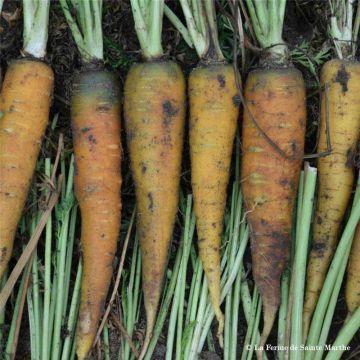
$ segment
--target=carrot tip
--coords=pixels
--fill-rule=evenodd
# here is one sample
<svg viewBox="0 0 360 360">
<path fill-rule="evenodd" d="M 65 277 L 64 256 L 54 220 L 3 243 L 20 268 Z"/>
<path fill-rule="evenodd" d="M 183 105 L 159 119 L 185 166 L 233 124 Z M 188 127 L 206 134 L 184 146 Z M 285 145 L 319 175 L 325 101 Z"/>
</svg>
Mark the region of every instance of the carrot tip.
<svg viewBox="0 0 360 360">
<path fill-rule="evenodd" d="M 306 312 L 304 312 L 303 317 L 303 342 L 305 343 L 307 339 L 309 329 L 310 325 L 310 314 Z"/>
<path fill-rule="evenodd" d="M 272 306 L 266 306 L 264 303 L 264 323 L 262 332 L 260 340 L 260 348 L 264 348 L 269 335 L 272 329 L 273 325 L 274 324 L 277 311 L 277 308 Z"/>
<path fill-rule="evenodd" d="M 220 310 L 220 313 L 216 315 L 218 322 L 218 329 L 217 336 L 219 343 L 220 347 L 223 348 L 224 343 L 223 339 L 224 325 L 224 315 L 223 315 Z"/>
<path fill-rule="evenodd" d="M 150 332 L 146 332 L 146 333 L 143 345 L 141 349 L 141 351 L 139 355 L 138 360 L 143 360 L 147 352 L 150 342 L 150 341 L 152 337 L 152 333 Z"/>
</svg>

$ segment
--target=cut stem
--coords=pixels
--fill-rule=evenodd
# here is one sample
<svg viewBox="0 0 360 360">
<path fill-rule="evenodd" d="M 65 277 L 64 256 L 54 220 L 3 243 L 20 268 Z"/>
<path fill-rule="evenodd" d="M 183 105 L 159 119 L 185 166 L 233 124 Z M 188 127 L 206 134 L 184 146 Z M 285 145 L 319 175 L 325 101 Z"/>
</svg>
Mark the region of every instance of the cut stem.
<svg viewBox="0 0 360 360">
<path fill-rule="evenodd" d="M 103 61 L 103 45 L 101 21 L 102 9 L 102 0 L 82 0 L 78 2 L 74 1 L 70 1 L 71 5 L 74 9 L 76 11 L 77 21 L 73 17 L 70 11 L 68 0 L 59 0 L 66 19 L 79 50 L 82 59 L 84 63 L 90 63 L 99 61 Z"/>
<path fill-rule="evenodd" d="M 142 52 L 144 59 L 148 61 L 154 60 L 163 57 L 163 51 L 161 43 L 162 23 L 164 8 L 164 0 L 149 1 L 131 0 L 131 6 L 135 24 L 135 28 Z"/>
<path fill-rule="evenodd" d="M 265 49 L 265 55 L 263 60 L 269 59 L 270 64 L 287 65 L 288 61 L 288 48 L 282 38 L 283 24 L 286 4 L 286 0 L 274 0 L 268 1 L 246 0 L 246 2 L 250 17 L 257 40 L 261 48 Z"/>
<path fill-rule="evenodd" d="M 195 0 L 180 0 L 187 27 L 186 29 L 181 21 L 176 16 L 173 12 L 169 14 L 166 11 L 165 14 L 182 35 L 184 39 L 190 46 L 188 37 L 189 35 L 192 44 L 193 44 L 198 55 L 201 60 L 210 61 L 224 61 L 224 57 L 221 51 L 218 38 L 218 32 L 216 23 L 215 4 L 214 0 L 201 1 Z"/>
<path fill-rule="evenodd" d="M 360 4 L 358 4 L 357 11 L 355 18 L 354 25 L 353 23 L 355 0 L 330 0 L 330 6 L 331 12 L 329 30 L 330 35 L 334 43 L 336 54 L 339 59 L 345 59 L 349 60 L 354 59 L 357 48 L 357 40 L 360 23 Z"/>
<path fill-rule="evenodd" d="M 23 0 L 24 16 L 23 47 L 24 53 L 40 59 L 45 57 L 46 53 L 46 46 L 48 38 L 48 26 L 49 16 L 50 0 Z M 2 4 L 0 4 L 0 12 L 1 8 Z"/>
</svg>

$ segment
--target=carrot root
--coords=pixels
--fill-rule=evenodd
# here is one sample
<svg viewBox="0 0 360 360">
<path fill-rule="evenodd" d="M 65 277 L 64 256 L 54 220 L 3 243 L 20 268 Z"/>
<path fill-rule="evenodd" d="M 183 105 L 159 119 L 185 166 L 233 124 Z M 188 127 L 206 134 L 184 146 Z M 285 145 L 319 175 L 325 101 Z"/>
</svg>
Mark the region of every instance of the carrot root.
<svg viewBox="0 0 360 360">
<path fill-rule="evenodd" d="M 190 146 L 192 181 L 192 187 L 194 195 L 194 208 L 196 217 L 199 253 L 208 282 L 209 291 L 212 304 L 218 323 L 218 337 L 221 346 L 223 337 L 224 317 L 220 308 L 220 254 L 221 238 L 223 230 L 223 220 L 226 202 L 226 195 L 229 177 L 231 158 L 239 111 L 238 92 L 236 84 L 234 69 L 231 65 L 218 65 L 199 66 L 190 74 L 189 83 L 190 115 Z"/>
<path fill-rule="evenodd" d="M 147 321 L 146 334 L 146 340 L 142 353 L 145 354 L 147 345 L 151 338 L 162 288 L 174 223 L 178 205 L 178 198 L 185 114 L 185 82 L 184 77 L 178 65 L 170 61 L 164 62 L 159 61 L 136 64 L 130 70 L 125 83 L 125 100 L 124 105 L 126 132 L 131 164 L 131 168 L 135 186 L 137 209 L 137 226 L 142 257 L 142 283 Z"/>
<path fill-rule="evenodd" d="M 333 60 L 326 63 L 323 67 L 321 75 L 322 94 L 321 103 L 320 134 L 318 152 L 323 152 L 327 150 L 326 132 L 329 131 L 332 148 L 332 153 L 328 156 L 319 158 L 318 163 L 319 180 L 318 189 L 318 200 L 314 223 L 312 247 L 310 253 L 307 274 L 307 283 L 304 306 L 304 336 L 306 336 L 308 327 L 317 303 L 327 271 L 336 248 L 343 218 L 350 199 L 354 180 L 354 158 L 356 147 L 360 134 L 360 123 L 359 119 L 360 107 L 359 97 L 360 89 L 360 64 L 356 62 L 337 60 Z M 325 127 L 328 115 L 329 128 Z"/>
<path fill-rule="evenodd" d="M 2 87 L 0 101 L 0 227 L 0 279 L 6 269 L 11 256 L 15 234 L 26 200 L 31 183 L 41 145 L 41 141 L 48 123 L 49 111 L 52 99 L 54 77 L 53 72 L 49 66 L 39 61 L 22 59 L 12 62 L 7 71 Z"/>
<path fill-rule="evenodd" d="M 85 359 L 92 346 L 96 333 L 97 328 L 105 303 L 113 269 L 112 264 L 116 249 L 120 228 L 121 206 L 121 168 L 120 117 L 120 98 L 116 79 L 110 72 L 93 70 L 81 73 L 74 82 L 74 89 L 71 112 L 75 160 L 75 194 L 78 200 L 82 218 L 81 239 L 84 268 L 81 287 L 81 293 L 79 317 L 77 329 L 77 354 L 79 359 Z"/>
<path fill-rule="evenodd" d="M 264 327 L 261 342 L 265 342 L 274 321 L 276 312 L 280 302 L 280 278 L 288 260 L 291 235 L 292 217 L 303 153 L 306 121 L 305 88 L 301 73 L 293 68 L 283 68 L 281 69 L 262 69 L 251 72 L 247 80 L 245 90 L 245 97 L 247 108 L 244 114 L 243 132 L 242 188 L 247 214 L 247 218 L 250 226 L 251 248 L 253 263 L 253 276 L 262 298 L 264 313 Z M 264 136 L 262 132 L 258 129 L 250 115 L 249 110 L 258 125 L 284 153 L 294 158 L 284 157 Z"/>
</svg>

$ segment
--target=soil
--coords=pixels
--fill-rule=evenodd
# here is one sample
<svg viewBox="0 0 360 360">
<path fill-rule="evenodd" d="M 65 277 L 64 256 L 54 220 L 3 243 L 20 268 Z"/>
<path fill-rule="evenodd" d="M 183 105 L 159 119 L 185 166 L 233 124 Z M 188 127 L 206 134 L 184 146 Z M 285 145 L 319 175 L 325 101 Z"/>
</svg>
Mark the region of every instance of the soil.
<svg viewBox="0 0 360 360">
<path fill-rule="evenodd" d="M 51 65 L 55 73 L 55 88 L 51 118 L 57 113 L 59 117 L 55 131 L 46 135 L 56 144 L 60 132 L 64 134 L 66 150 L 71 151 L 72 147 L 69 116 L 73 77 L 82 67 L 79 54 L 58 2 L 53 0 L 51 4 L 50 16 L 48 49 L 45 61 Z M 122 87 L 127 71 L 133 63 L 141 59 L 138 41 L 135 33 L 129 0 L 104 0 L 103 26 L 106 67 L 114 71 L 118 77 Z M 304 41 L 311 41 L 314 52 L 327 45 L 327 29 L 325 9 L 326 0 L 293 0 L 288 2 L 284 26 L 284 39 L 288 42 L 290 49 L 295 49 Z M 19 57 L 22 46 L 22 15 L 21 2 L 16 0 L 5 1 L 0 23 L 0 47 L 1 55 L 0 62 L 3 75 L 11 60 Z M 316 147 L 319 110 L 318 80 L 305 65 L 295 63 L 305 77 L 308 96 L 308 126 L 306 140 L 306 153 L 313 153 Z M 163 46 L 167 57 L 177 61 L 187 75 L 197 62 L 196 53 L 188 48 L 177 32 L 170 25 L 165 18 L 163 34 Z M 130 173 L 126 146 L 124 146 L 124 159 L 122 167 L 123 175 L 123 219 L 130 219 L 135 199 L 133 185 Z M 30 349 L 26 307 L 25 305 L 16 359 L 30 359 Z M 338 301 L 333 325 L 329 337 L 330 342 L 335 338 L 346 316 L 346 308 L 343 292 Z M 191 192 L 190 181 L 188 143 L 185 136 L 183 169 L 181 185 L 185 194 Z M 230 62 L 232 57 L 231 51 L 232 39 L 224 22 L 219 22 L 220 41 Z M 155 350 L 153 359 L 163 359 L 166 348 L 166 326 Z M 351 344 L 352 350 L 343 358 L 360 358 L 357 354 L 360 349 L 360 336 L 358 332 Z M 239 351 L 244 340 L 246 327 L 243 314 L 240 310 L 239 321 Z M 110 327 L 110 347 L 115 352 L 119 345 L 119 338 L 115 327 Z M 242 75 L 245 80 L 246 74 L 257 62 L 257 56 L 249 51 L 245 71 Z M 221 349 L 216 344 L 216 353 L 211 353 L 205 348 L 201 359 L 221 359 Z M 180 241 L 181 227 L 176 225 L 174 238 L 172 243 L 171 254 L 175 254 Z M 20 252 L 20 247 L 24 242 L 19 233 L 15 254 Z M 275 327 L 268 341 L 275 345 L 277 329 Z M 245 257 L 247 268 L 251 270 L 250 254 L 247 250 Z M 146 321 L 142 318 L 138 325 L 140 337 Z M 172 2 L 172 7 L 180 15 L 179 7 Z M 123 130 L 122 135 L 123 144 L 127 144 Z M 214 340 L 217 328 L 213 327 Z M 11 310 L 6 315 L 10 320 Z M 269 358 L 275 358 L 275 354 L 270 354 Z M 43 149 L 43 156 L 47 155 Z"/>
</svg>

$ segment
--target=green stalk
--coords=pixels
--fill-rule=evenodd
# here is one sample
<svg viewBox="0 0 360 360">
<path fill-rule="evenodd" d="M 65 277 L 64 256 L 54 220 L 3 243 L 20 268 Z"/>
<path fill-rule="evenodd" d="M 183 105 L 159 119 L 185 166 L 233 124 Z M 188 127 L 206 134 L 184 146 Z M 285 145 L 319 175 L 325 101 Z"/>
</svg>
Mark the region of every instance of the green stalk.
<svg viewBox="0 0 360 360">
<path fill-rule="evenodd" d="M 14 309 L 12 313 L 12 318 L 9 332 L 6 346 L 5 351 L 5 356 L 7 356 L 10 360 L 12 353 L 13 346 L 15 339 L 15 334 L 17 322 L 17 319 L 20 311 L 22 311 L 21 306 L 21 301 L 25 287 L 26 279 L 31 268 L 30 264 L 27 264 L 24 270 L 21 280 L 17 295 Z"/>
<path fill-rule="evenodd" d="M 150 1 L 141 5 L 141 0 L 131 0 L 131 6 L 135 24 L 135 28 L 142 52 L 145 59 L 148 61 L 163 57 L 163 51 L 161 43 L 162 22 L 164 9 L 164 0 Z"/>
<path fill-rule="evenodd" d="M 40 306 L 40 300 L 39 302 L 40 294 L 39 286 L 38 267 L 38 262 L 37 251 L 35 248 L 34 253 L 34 259 L 32 263 L 32 296 L 34 316 L 35 346 L 35 359 L 40 359 L 41 349 L 41 336 L 42 332 L 41 330 L 40 311 L 41 313 Z M 35 223 L 33 223 L 33 232 L 35 229 Z"/>
<path fill-rule="evenodd" d="M 225 300 L 225 313 L 224 336 L 224 347 L 223 351 L 224 355 L 224 360 L 228 360 L 230 349 L 229 351 L 231 341 L 230 336 L 230 329 L 232 326 L 231 321 L 232 323 L 231 315 L 230 317 L 231 311 L 232 289 L 231 289 Z M 234 225 L 235 220 L 233 214 L 236 212 L 234 211 L 235 205 L 235 198 L 238 188 L 237 186 L 233 186 L 231 201 L 230 213 L 229 230 L 229 239 L 232 240 L 229 247 L 230 249 L 229 267 L 233 264 L 236 249 L 235 244 L 233 233 Z"/>
<path fill-rule="evenodd" d="M 52 360 L 58 360 L 60 356 L 61 340 L 61 329 L 64 321 L 63 314 L 63 310 L 65 302 L 64 295 L 65 268 L 66 260 L 66 249 L 69 225 L 71 210 L 74 204 L 73 184 L 74 170 L 74 159 L 72 155 L 70 162 L 68 180 L 66 190 L 66 196 L 64 202 L 61 204 L 63 208 L 62 211 L 62 221 L 58 244 L 57 267 L 57 283 L 52 286 L 57 286 L 56 293 L 56 304 L 55 308 L 54 331 L 52 342 L 53 342 L 52 351 Z"/>
<path fill-rule="evenodd" d="M 325 315 L 329 302 L 329 300 L 333 291 L 337 276 L 341 268 L 343 261 L 347 260 L 348 251 L 351 246 L 352 241 L 355 229 L 360 219 L 360 199 L 358 194 L 360 190 L 359 186 L 356 191 L 354 205 L 344 231 L 341 238 L 324 283 L 317 306 L 315 310 L 311 324 L 307 342 L 307 345 L 312 346 L 316 345 L 318 342 Z M 306 353 L 305 358 L 307 360 L 312 360 L 315 355 L 312 351 Z"/>
<path fill-rule="evenodd" d="M 66 19 L 79 50 L 82 60 L 86 63 L 101 61 L 103 61 L 103 43 L 101 22 L 102 4 L 102 0 L 80 0 L 75 8 L 77 14 L 78 22 L 73 17 L 69 8 L 72 6 L 74 7 L 74 3 L 70 1 L 70 5 L 67 0 L 59 0 Z"/>
<path fill-rule="evenodd" d="M 259 326 L 261 311 L 261 307 L 262 301 L 261 303 L 261 298 L 259 298 L 257 307 L 256 311 L 256 315 L 253 328 L 252 330 L 250 346 L 250 349 L 248 353 L 247 360 L 251 360 L 253 358 L 253 354 L 255 347 L 257 344 L 257 337 L 256 337 Z"/>
<path fill-rule="evenodd" d="M 44 58 L 46 53 L 46 47 L 48 36 L 48 26 L 49 16 L 50 0 L 23 0 L 24 18 L 23 45 L 23 49 L 25 53 L 36 58 Z"/>
<path fill-rule="evenodd" d="M 204 319 L 204 316 L 208 299 L 208 289 L 207 280 L 205 276 L 204 275 L 200 297 L 199 305 L 197 310 L 196 323 L 193 335 L 193 340 L 190 348 L 190 352 L 188 354 L 186 358 L 189 360 L 194 360 L 198 358 L 198 353 L 197 349 L 198 345 L 198 340 L 200 336 L 202 328 L 202 324 Z"/>
<path fill-rule="evenodd" d="M 268 56 L 269 58 L 269 63 L 272 63 L 280 65 L 287 65 L 288 61 L 288 48 L 282 38 L 283 24 L 286 4 L 286 0 L 274 0 L 268 1 L 246 0 L 246 2 L 253 28 L 260 47 L 266 50 L 265 61 Z"/>
<path fill-rule="evenodd" d="M 53 340 L 53 335 L 52 337 L 54 324 L 55 317 L 56 297 L 56 289 L 57 277 L 55 272 L 53 279 L 51 290 L 50 310 L 49 313 L 49 342 L 48 346 L 47 357 L 42 360 L 46 360 L 50 358 L 50 353 L 52 348 Z"/>
<path fill-rule="evenodd" d="M 311 221 L 313 210 L 313 202 L 315 190 L 317 170 L 309 166 L 306 169 L 305 174 L 304 189 L 301 208 L 300 228 L 296 238 L 296 249 L 295 253 L 294 266 L 292 270 L 295 275 L 291 320 L 292 324 L 291 331 L 291 343 L 294 347 L 299 349 L 302 342 L 302 322 L 304 291 L 305 285 L 306 267 Z M 301 360 L 303 354 L 299 351 L 292 351 L 290 354 L 290 360 Z"/>
<path fill-rule="evenodd" d="M 108 328 L 107 324 L 105 324 L 103 329 L 103 333 L 104 351 L 104 356 L 105 360 L 110 360 L 110 356 L 109 339 L 109 335 Z"/>
<path fill-rule="evenodd" d="M 137 287 L 136 289 L 136 285 L 134 286 L 136 274 L 137 267 L 140 262 L 140 255 L 138 239 L 137 233 L 135 236 L 135 242 L 133 250 L 132 257 L 133 261 L 131 262 L 130 275 L 125 297 L 123 298 L 127 300 L 122 302 L 124 303 L 123 308 L 124 318 L 126 322 L 125 326 L 129 336 L 132 336 L 134 329 L 136 312 L 136 308 L 138 303 L 139 295 L 138 297 L 139 291 Z M 127 342 L 125 340 L 123 351 L 123 360 L 128 359 L 130 355 L 130 348 Z"/>
<path fill-rule="evenodd" d="M 176 360 L 180 360 L 182 352 L 182 340 L 184 324 L 184 304 L 186 283 L 186 279 L 187 267 L 193 238 L 195 230 L 195 217 L 194 213 L 189 213 L 190 220 L 187 221 L 190 222 L 189 227 L 187 234 L 186 240 L 184 240 L 184 251 L 186 260 L 184 260 L 182 269 L 182 273 L 180 294 L 180 298 L 178 314 L 177 339 L 176 337 Z M 189 197 L 189 203 L 191 198 Z M 185 223 L 185 229 L 187 224 Z"/>
<path fill-rule="evenodd" d="M 215 1 L 213 0 L 202 1 L 194 0 L 180 0 L 180 1 L 187 26 L 187 32 L 183 35 L 183 31 L 184 26 L 178 18 L 173 14 L 170 16 L 166 13 L 169 19 L 176 29 L 182 34 L 186 42 L 188 42 L 187 35 L 190 35 L 191 43 L 193 44 L 198 55 L 201 60 L 216 61 L 214 62 L 224 61 L 224 57 L 221 51 L 218 38 L 218 34 L 215 16 Z"/>
<path fill-rule="evenodd" d="M 359 20 L 360 15 L 359 4 L 354 24 L 353 26 L 353 19 L 355 0 L 330 0 L 330 6 L 331 12 L 329 30 L 330 35 L 334 43 L 336 53 L 339 59 L 353 59 L 356 53 L 357 43 L 357 37 L 359 28 L 360 18 Z"/>
<path fill-rule="evenodd" d="M 356 14 L 355 19 L 353 30 L 353 38 L 354 40 L 352 44 L 353 44 L 353 54 L 354 58 L 357 50 L 360 27 L 360 3 L 358 0 L 357 10 Z"/>
<path fill-rule="evenodd" d="M 137 305 L 133 314 L 132 323 L 132 328 L 133 330 L 135 325 L 139 320 L 142 298 L 141 279 L 141 265 L 142 261 L 141 256 L 141 251 L 139 245 L 137 248 L 137 265 L 135 271 L 135 275 L 134 296 L 134 304 L 138 304 Z"/>
<path fill-rule="evenodd" d="M 70 282 L 71 271 L 72 259 L 75 235 L 77 215 L 77 206 L 74 206 L 71 211 L 70 220 L 69 234 L 68 235 L 66 255 L 65 276 L 64 285 L 65 283 L 64 290 L 64 297 L 63 316 L 65 319 L 67 307 Z"/>
<path fill-rule="evenodd" d="M 359 329 L 360 327 L 360 308 L 358 308 L 350 318 L 348 322 L 343 326 L 338 335 L 335 341 L 332 345 L 332 349 L 326 356 L 325 360 L 340 360 L 344 351 L 349 349 L 346 348 L 349 343 Z"/>
<path fill-rule="evenodd" d="M 286 325 L 288 305 L 289 288 L 290 282 L 290 273 L 289 269 L 286 269 L 282 277 L 281 282 L 281 301 L 279 310 L 278 331 L 277 344 L 280 349 L 284 348 L 286 344 L 285 343 Z M 285 360 L 285 351 L 279 349 L 278 354 L 279 360 Z"/>
<path fill-rule="evenodd" d="M 251 339 L 254 328 L 258 329 L 258 324 L 256 327 L 257 320 L 257 316 L 258 310 L 257 312 L 259 301 L 259 295 L 256 287 L 255 286 L 252 299 L 251 308 L 251 313 L 250 320 L 249 320 L 246 334 L 244 342 L 244 349 L 242 353 L 241 360 L 245 360 L 249 358 L 248 357 L 249 353 L 248 352 L 250 348 L 251 350 Z"/>
<path fill-rule="evenodd" d="M 349 244 L 346 254 L 342 260 L 342 263 L 339 271 L 337 275 L 335 283 L 327 309 L 325 317 L 318 342 L 320 349 L 316 351 L 315 360 L 321 360 L 324 351 L 325 345 L 331 325 L 338 298 L 341 287 L 346 269 L 348 258 L 350 254 L 351 250 L 351 244 Z M 358 199 L 359 201 L 360 193 L 359 191 L 355 193 L 354 205 Z M 359 178 L 358 180 L 358 187 L 359 185 Z"/>
<path fill-rule="evenodd" d="M 164 7 L 164 13 L 166 16 L 179 32 L 189 47 L 192 48 L 194 47 L 191 36 L 190 35 L 188 30 L 182 23 L 170 8 L 165 4 Z"/>
<path fill-rule="evenodd" d="M 43 316 L 43 320 L 42 345 L 42 349 L 41 356 L 42 360 L 47 360 L 49 353 L 49 316 L 50 310 L 51 288 L 51 264 L 52 231 L 52 214 L 50 214 L 48 220 L 46 224 L 45 233 L 45 271 L 44 290 L 44 297 Z M 50 179 L 51 167 L 51 163 L 49 158 L 45 158 L 45 175 Z"/>
<path fill-rule="evenodd" d="M 229 352 L 229 360 L 236 360 L 237 356 L 237 345 L 238 325 L 239 313 L 241 297 L 240 298 L 241 284 L 241 272 L 238 272 L 235 282 L 233 286 L 233 295 L 231 313 L 232 323 L 231 332 L 230 337 L 231 335 L 231 340 Z"/>
<path fill-rule="evenodd" d="M 183 247 L 180 247 L 177 253 L 173 270 L 170 282 L 163 302 L 161 305 L 160 309 L 154 329 L 152 338 L 149 345 L 146 355 L 144 359 L 147 360 L 152 360 L 152 355 L 159 337 L 161 333 L 162 328 L 166 319 L 167 313 L 170 306 L 171 302 L 175 289 L 179 271 L 180 269 L 181 259 L 183 255 Z"/>
<path fill-rule="evenodd" d="M 241 239 L 240 246 L 235 259 L 233 267 L 224 280 L 224 275 L 222 276 L 223 284 L 221 294 L 221 302 L 222 302 L 232 287 L 233 283 L 237 276 L 240 270 L 242 263 L 243 256 L 248 242 L 249 234 L 249 230 L 247 226 L 243 236 Z M 196 341 L 198 341 L 198 346 L 197 351 L 199 352 L 201 351 L 206 338 L 206 335 L 209 330 L 214 314 L 211 304 L 209 304 L 205 324 L 203 327 L 200 339 Z"/>
<path fill-rule="evenodd" d="M 37 347 L 36 346 L 36 329 L 34 311 L 32 295 L 32 290 L 30 287 L 27 292 L 27 300 L 28 310 L 29 322 L 30 342 L 31 356 L 31 360 L 38 360 L 38 355 L 36 352 Z"/>
<path fill-rule="evenodd" d="M 326 342 L 331 326 L 335 309 L 339 295 L 343 279 L 347 264 L 347 261 L 343 261 L 338 275 L 337 276 L 333 292 L 332 292 L 331 296 L 322 328 L 318 342 L 319 350 L 317 350 L 315 356 L 314 360 L 320 360 L 323 358 L 323 354 L 325 347 Z M 350 252 L 351 248 L 349 246 L 345 259 L 348 259 Z"/>
<path fill-rule="evenodd" d="M 185 323 L 185 327 L 191 326 L 195 320 L 196 316 L 197 305 L 198 305 L 201 282 L 203 275 L 203 270 L 200 258 L 197 258 L 195 269 L 191 284 L 189 297 L 188 302 L 188 306 Z M 186 353 L 188 349 L 186 347 L 185 351 Z M 187 346 L 191 346 L 189 342 Z"/>
<path fill-rule="evenodd" d="M 183 256 L 181 262 L 178 280 L 176 286 L 172 309 L 170 315 L 167 337 L 166 355 L 165 360 L 171 360 L 173 355 L 173 345 L 176 331 L 177 335 L 177 340 L 176 342 L 177 346 L 176 357 L 180 356 L 181 352 L 181 343 L 182 325 L 183 321 L 182 314 L 183 310 L 180 305 L 181 302 L 183 306 L 183 300 L 181 301 L 182 288 L 185 289 L 186 277 L 186 271 L 190 249 L 190 240 L 192 237 L 190 231 L 194 231 L 195 223 L 195 218 L 191 211 L 192 201 L 190 194 L 188 197 L 183 237 Z M 179 342 L 179 337 L 180 339 L 180 345 Z"/>
<path fill-rule="evenodd" d="M 244 280 L 241 285 L 241 299 L 243 307 L 245 317 L 247 325 L 249 326 L 251 320 L 252 310 L 251 308 L 252 304 L 252 300 L 249 289 L 248 282 Z M 266 360 L 267 356 L 265 352 L 260 353 L 260 350 L 257 350 L 257 356 L 258 358 L 262 357 L 262 359 Z M 259 344 L 260 340 L 260 333 L 257 329 L 256 336 L 256 344 Z M 245 278 L 245 273 L 243 268 L 242 267 L 241 273 L 243 278 Z"/>
<path fill-rule="evenodd" d="M 187 28 L 191 38 L 193 44 L 197 53 L 200 58 L 204 57 L 207 52 L 209 44 L 206 34 L 203 30 L 203 27 L 201 23 L 199 12 L 199 7 L 202 6 L 201 2 L 196 2 L 192 9 L 190 5 L 189 0 L 179 0 L 186 20 Z M 180 30 L 177 26 L 177 24 L 172 21 L 173 25 L 180 31 Z M 169 18 L 170 22 L 173 19 Z"/>
<path fill-rule="evenodd" d="M 77 273 L 74 287 L 72 299 L 69 311 L 69 314 L 67 324 L 67 330 L 68 334 L 65 339 L 62 350 L 62 355 L 60 359 L 65 360 L 69 359 L 71 349 L 71 345 L 74 343 L 75 333 L 75 328 L 80 300 L 80 291 L 81 285 L 82 269 L 82 265 L 81 260 L 78 265 Z"/>
</svg>

